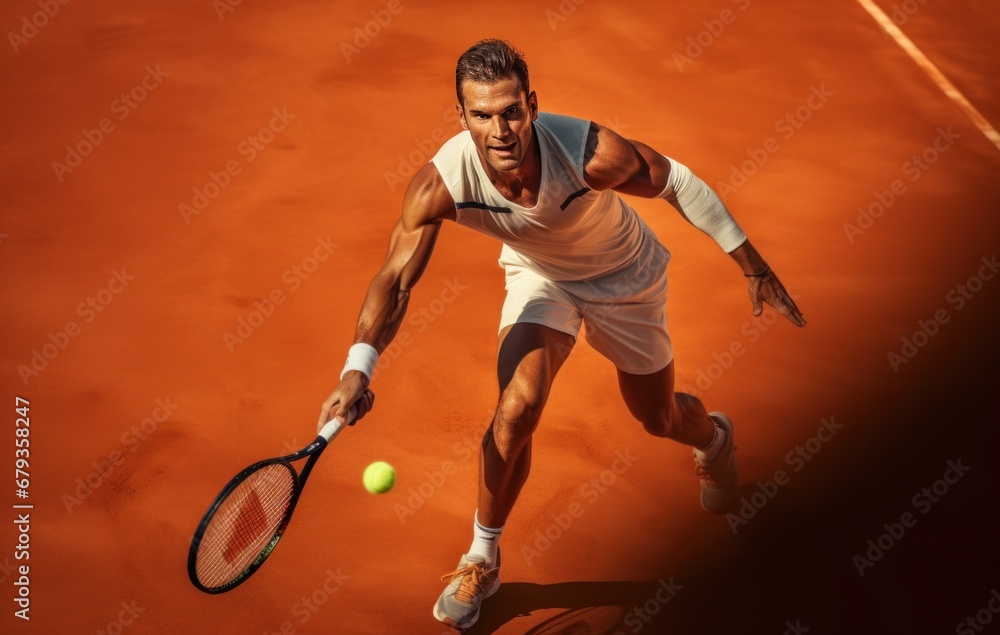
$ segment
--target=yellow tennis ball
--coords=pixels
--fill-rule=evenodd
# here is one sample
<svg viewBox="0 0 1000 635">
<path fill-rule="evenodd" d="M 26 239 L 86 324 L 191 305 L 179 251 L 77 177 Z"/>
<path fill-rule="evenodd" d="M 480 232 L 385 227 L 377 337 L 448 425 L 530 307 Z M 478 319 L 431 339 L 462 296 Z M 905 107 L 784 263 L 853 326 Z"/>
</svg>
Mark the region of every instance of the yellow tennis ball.
<svg viewBox="0 0 1000 635">
<path fill-rule="evenodd" d="M 369 493 L 376 494 L 386 493 L 394 486 L 396 475 L 394 468 L 389 464 L 383 461 L 377 461 L 370 464 L 365 470 L 363 474 L 363 483 L 365 488 Z"/>
</svg>

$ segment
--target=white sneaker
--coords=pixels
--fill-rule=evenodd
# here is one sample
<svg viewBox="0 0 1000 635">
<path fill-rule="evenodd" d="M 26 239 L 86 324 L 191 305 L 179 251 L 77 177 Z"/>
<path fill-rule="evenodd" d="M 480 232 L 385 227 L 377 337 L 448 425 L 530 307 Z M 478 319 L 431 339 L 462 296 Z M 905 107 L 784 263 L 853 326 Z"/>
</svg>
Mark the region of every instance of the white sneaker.
<svg viewBox="0 0 1000 635">
<path fill-rule="evenodd" d="M 724 513 L 736 494 L 739 483 L 737 463 L 735 457 L 734 429 L 732 421 L 722 412 L 713 412 L 708 415 L 725 431 L 725 443 L 712 461 L 702 461 L 695 455 L 696 472 L 701 482 L 701 505 L 707 512 L 719 514 Z"/>
<path fill-rule="evenodd" d="M 474 625 L 478 619 L 482 601 L 496 593 L 500 585 L 499 573 L 500 561 L 500 552 L 498 548 L 496 567 L 487 568 L 484 557 L 477 555 L 463 555 L 456 570 L 442 577 L 442 581 L 450 582 L 438 599 L 432 614 L 439 621 L 456 629 L 465 629 Z"/>
</svg>

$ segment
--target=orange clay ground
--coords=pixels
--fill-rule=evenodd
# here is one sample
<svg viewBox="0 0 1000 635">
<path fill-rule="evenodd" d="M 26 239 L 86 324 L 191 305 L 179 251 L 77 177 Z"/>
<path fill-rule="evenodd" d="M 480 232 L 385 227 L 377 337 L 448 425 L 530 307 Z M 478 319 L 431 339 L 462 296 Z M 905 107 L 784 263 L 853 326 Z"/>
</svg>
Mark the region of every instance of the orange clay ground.
<svg viewBox="0 0 1000 635">
<path fill-rule="evenodd" d="M 619 399 L 612 366 L 580 342 L 559 377 L 535 439 L 532 475 L 504 533 L 503 585 L 470 633 L 812 633 L 950 633 L 964 620 L 1000 619 L 987 608 L 1000 579 L 996 546 L 997 334 L 1000 280 L 989 266 L 999 252 L 1000 152 L 853 0 L 818 3 L 752 0 L 676 2 L 290 2 L 221 0 L 69 2 L 14 0 L 0 10 L 8 47 L 0 56 L 3 83 L 0 222 L 5 440 L 1 441 L 0 628 L 4 633 L 442 634 L 430 608 L 471 535 L 479 439 L 495 401 L 495 332 L 504 291 L 498 243 L 449 224 L 375 384 L 376 411 L 338 438 L 317 466 L 289 531 L 264 569 L 247 584 L 223 596 L 202 595 L 187 582 L 186 555 L 196 522 L 223 483 L 247 463 L 302 446 L 313 437 L 318 406 L 335 384 L 369 278 L 380 265 L 407 179 L 459 127 L 452 111 L 454 60 L 480 37 L 505 37 L 525 51 L 542 109 L 594 119 L 688 164 L 721 194 L 810 320 L 802 331 L 769 314 L 753 320 L 741 273 L 720 250 L 661 201 L 630 201 L 673 252 L 669 313 L 679 382 L 736 421 L 743 488 L 729 518 L 702 512 L 689 449 L 645 434 Z M 879 3 L 992 123 L 1000 125 L 999 9 L 990 3 L 899 3 Z M 30 400 L 30 497 L 15 498 L 15 399 Z M 399 483 L 382 497 L 364 492 L 360 473 L 374 459 L 394 463 Z M 30 622 L 15 617 L 20 565 L 29 565 Z M 29 560 L 16 560 L 20 527 L 27 527 Z M 16 525 L 15 503 L 33 504 L 28 525 Z M 25 27 L 42 4 L 57 14 Z"/>
</svg>

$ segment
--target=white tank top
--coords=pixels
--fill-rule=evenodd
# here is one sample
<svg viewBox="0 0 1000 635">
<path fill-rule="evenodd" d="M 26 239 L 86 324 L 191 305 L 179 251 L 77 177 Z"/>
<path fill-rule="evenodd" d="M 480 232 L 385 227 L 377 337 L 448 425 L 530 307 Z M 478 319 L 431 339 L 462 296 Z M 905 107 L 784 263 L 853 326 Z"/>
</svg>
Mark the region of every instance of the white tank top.
<svg viewBox="0 0 1000 635">
<path fill-rule="evenodd" d="M 455 203 L 458 223 L 499 239 L 503 244 L 500 265 L 519 264 L 555 281 L 583 280 L 624 268 L 635 261 L 644 243 L 655 238 L 636 213 L 613 190 L 595 191 L 586 184 L 583 173 L 585 149 L 590 121 L 541 112 L 534 123 L 534 131 L 539 143 L 542 173 L 538 201 L 534 207 L 526 208 L 509 201 L 499 193 L 484 170 L 470 133 L 463 131 L 446 142 L 432 159 Z"/>
</svg>

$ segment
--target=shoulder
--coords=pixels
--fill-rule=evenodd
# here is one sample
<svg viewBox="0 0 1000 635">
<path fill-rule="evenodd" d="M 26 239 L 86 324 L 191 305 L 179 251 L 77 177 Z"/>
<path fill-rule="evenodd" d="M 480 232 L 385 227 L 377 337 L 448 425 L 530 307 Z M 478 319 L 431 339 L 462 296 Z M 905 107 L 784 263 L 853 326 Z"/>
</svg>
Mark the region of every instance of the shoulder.
<svg viewBox="0 0 1000 635">
<path fill-rule="evenodd" d="M 554 132 L 577 133 L 581 130 L 585 133 L 590 124 L 589 120 L 548 112 L 539 112 L 535 122 Z"/>
<path fill-rule="evenodd" d="M 591 125 L 591 121 L 574 117 L 545 112 L 540 112 L 535 122 L 538 128 L 549 134 L 551 138 L 561 146 L 574 163 L 582 169 L 588 133 Z"/>
<path fill-rule="evenodd" d="M 412 178 L 404 195 L 403 204 L 403 223 L 411 228 L 447 219 L 454 220 L 455 216 L 455 206 L 450 192 L 437 166 L 433 163 L 426 163 Z"/>
<path fill-rule="evenodd" d="M 629 141 L 607 127 L 591 122 L 587 137 L 584 164 L 584 175 L 588 184 L 595 189 L 601 190 L 612 188 L 627 180 L 641 168 L 641 162 L 635 146 Z"/>
<path fill-rule="evenodd" d="M 470 168 L 470 161 L 475 154 L 475 149 L 469 131 L 461 131 L 443 143 L 431 159 L 430 164 L 434 166 L 449 190 L 454 189 L 464 179 Z"/>
<path fill-rule="evenodd" d="M 463 147 L 471 141 L 471 136 L 468 130 L 461 130 L 443 143 L 436 154 L 435 157 L 448 151 Z"/>
</svg>

